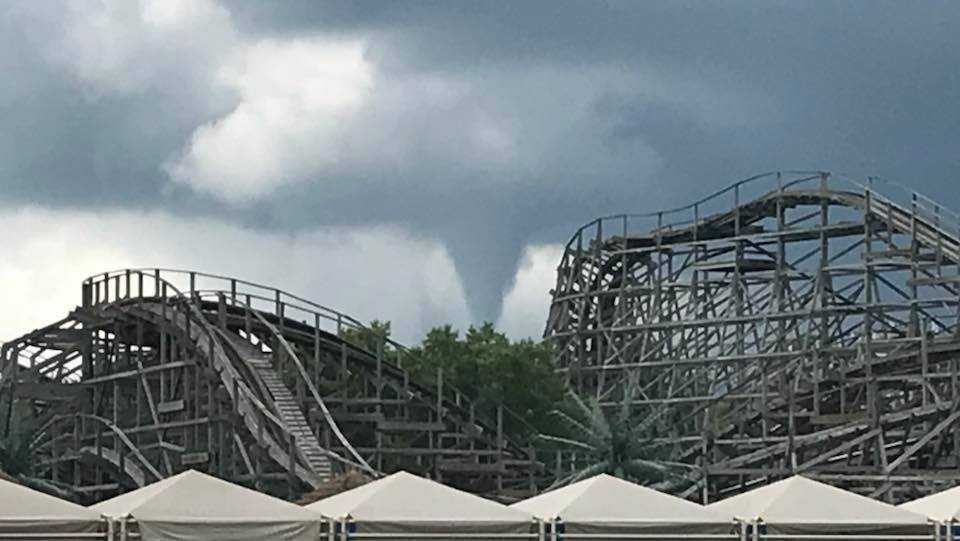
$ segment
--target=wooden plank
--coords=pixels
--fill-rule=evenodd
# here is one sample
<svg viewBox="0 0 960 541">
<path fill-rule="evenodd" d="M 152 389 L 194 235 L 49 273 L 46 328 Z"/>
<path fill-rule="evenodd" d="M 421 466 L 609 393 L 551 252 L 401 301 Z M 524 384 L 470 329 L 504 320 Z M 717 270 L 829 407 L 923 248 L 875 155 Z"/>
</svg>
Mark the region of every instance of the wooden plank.
<svg viewBox="0 0 960 541">
<path fill-rule="evenodd" d="M 508 470 L 503 463 L 480 463 L 469 461 L 447 460 L 438 460 L 438 468 L 446 472 L 471 473 L 504 473 Z"/>
<path fill-rule="evenodd" d="M 160 414 L 165 414 L 184 410 L 185 406 L 185 401 L 181 399 L 179 400 L 161 402 L 157 404 L 157 412 Z"/>
<path fill-rule="evenodd" d="M 76 399 L 82 395 L 86 390 L 84 387 L 74 384 L 47 383 L 23 381 L 18 381 L 14 388 L 16 397 L 47 401 L 67 401 Z"/>
<path fill-rule="evenodd" d="M 817 425 L 838 425 L 865 421 L 867 417 L 866 412 L 858 412 L 831 414 L 823 414 L 810 417 L 810 423 Z"/>
<path fill-rule="evenodd" d="M 208 452 L 193 452 L 191 453 L 185 453 L 180 456 L 181 465 L 204 464 L 209 462 L 210 456 Z"/>
<path fill-rule="evenodd" d="M 358 413 L 340 412 L 334 411 L 332 414 L 335 420 L 347 422 L 365 422 L 380 423 L 384 421 L 384 415 L 381 413 Z M 318 417 L 311 410 L 311 417 L 315 420 L 322 418 L 322 416 Z"/>
<path fill-rule="evenodd" d="M 447 430 L 446 424 L 441 422 L 423 422 L 401 421 L 385 421 L 378 422 L 377 426 L 377 430 L 384 432 L 418 431 L 429 432 Z"/>
</svg>

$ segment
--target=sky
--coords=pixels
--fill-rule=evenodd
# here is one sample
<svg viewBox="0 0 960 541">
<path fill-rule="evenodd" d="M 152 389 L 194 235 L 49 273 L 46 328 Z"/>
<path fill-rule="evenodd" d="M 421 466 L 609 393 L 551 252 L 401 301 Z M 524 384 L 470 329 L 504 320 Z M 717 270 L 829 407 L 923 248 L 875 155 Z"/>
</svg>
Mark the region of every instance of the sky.
<svg viewBox="0 0 960 541">
<path fill-rule="evenodd" d="M 899 181 L 960 211 L 960 4 L 953 2 L 594 1 L 434 2 L 166 0 L 71 0 L 47 2 L 0 2 L 0 341 L 61 318 L 80 301 L 80 281 L 89 274 L 124 267 L 179 267 L 231 275 L 271 284 L 366 320 L 389 319 L 399 340 L 414 343 L 433 325 L 493 321 L 513 338 L 541 335 L 562 245 L 579 226 L 597 216 L 677 206 L 760 172 L 781 169 L 822 169 Z"/>
</svg>

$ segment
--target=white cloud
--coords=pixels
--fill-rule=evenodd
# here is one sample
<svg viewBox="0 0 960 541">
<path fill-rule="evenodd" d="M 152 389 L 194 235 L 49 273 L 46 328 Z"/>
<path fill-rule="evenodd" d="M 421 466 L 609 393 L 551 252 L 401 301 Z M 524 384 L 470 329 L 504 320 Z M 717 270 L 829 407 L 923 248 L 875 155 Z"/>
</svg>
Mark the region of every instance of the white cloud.
<svg viewBox="0 0 960 541">
<path fill-rule="evenodd" d="M 182 155 L 168 164 L 167 169 L 172 179 L 232 203 L 241 203 L 268 193 L 280 186 L 305 179 L 310 175 L 340 161 L 345 151 L 343 137 L 345 128 L 366 100 L 373 81 L 373 69 L 363 56 L 363 43 L 358 41 L 336 42 L 320 39 L 294 39 L 285 41 L 265 40 L 246 47 L 218 73 L 223 84 L 236 90 L 240 97 L 239 104 L 226 116 L 201 126 L 196 130 Z"/>
<path fill-rule="evenodd" d="M 550 291 L 556 284 L 556 269 L 565 248 L 561 244 L 529 245 L 525 251 L 515 277 L 513 285 L 504 298 L 502 312 L 496 325 L 514 339 L 525 338 L 539 339 L 542 335 L 551 299 Z"/>
<path fill-rule="evenodd" d="M 257 232 L 210 219 L 186 219 L 162 213 L 53 211 L 35 207 L 0 213 L 0 239 L 5 247 L 5 258 L 0 264 L 0 281 L 3 285 L 0 316 L 0 339 L 9 339 L 62 318 L 80 302 L 80 282 L 91 274 L 134 266 L 182 268 L 234 276 L 280 288 L 366 321 L 376 318 L 391 320 L 396 337 L 406 342 L 415 342 L 426 328 L 448 322 L 463 328 L 470 320 L 462 287 L 450 257 L 439 243 L 409 235 L 400 229 L 376 227 L 320 229 L 291 234 Z"/>
<path fill-rule="evenodd" d="M 258 41 L 240 49 L 236 56 L 221 68 L 219 82 L 239 94 L 239 102 L 231 112 L 196 129 L 180 154 L 172 158 L 165 167 L 172 180 L 235 205 L 243 205 L 269 194 L 280 187 L 301 182 L 320 182 L 343 173 L 381 175 L 389 169 L 407 172 L 432 163 L 455 172 L 472 167 L 504 167 L 517 158 L 515 135 L 507 116 L 495 108 L 472 81 L 433 74 L 383 74 L 365 55 L 365 42 L 361 39 L 337 41 L 322 37 Z"/>
<path fill-rule="evenodd" d="M 400 62 L 378 65 L 380 41 L 375 33 L 331 36 L 321 33 L 269 38 L 248 35 L 239 30 L 229 11 L 214 0 L 71 0 L 64 9 L 37 2 L 14 9 L 21 26 L 31 26 L 30 39 L 52 65 L 69 73 L 90 98 L 125 98 L 138 93 L 161 98 L 154 106 L 165 122 L 176 117 L 177 134 L 187 127 L 192 133 L 158 168 L 165 170 L 170 180 L 240 208 L 270 195 L 278 189 L 300 183 L 321 183 L 352 176 L 380 181 L 394 178 L 422 184 L 483 179 L 492 183 L 542 179 L 560 175 L 578 176 L 574 170 L 595 176 L 623 170 L 624 162 L 656 164 L 656 156 L 640 142 L 612 156 L 592 110 L 597 99 L 607 93 L 645 88 L 653 95 L 670 95 L 672 90 L 619 68 L 530 67 L 508 72 L 468 66 L 457 72 L 409 69 Z"/>
<path fill-rule="evenodd" d="M 555 69 L 535 69 L 508 75 L 470 71 L 458 74 L 380 69 L 366 54 L 365 40 L 337 41 L 316 37 L 258 42 L 241 49 L 235 58 L 220 70 L 220 82 L 241 97 L 233 111 L 197 128 L 181 152 L 165 165 L 172 180 L 240 207 L 267 196 L 279 187 L 306 182 L 326 182 L 343 177 L 415 179 L 419 182 L 460 181 L 465 175 L 492 183 L 535 180 L 557 174 L 572 175 L 574 170 L 593 175 L 624 170 L 624 162 L 656 165 L 657 155 L 640 141 L 616 155 L 605 147 L 605 134 L 595 120 L 595 100 L 611 90 L 630 91 L 643 83 L 637 76 L 598 68 L 584 74 Z M 551 90 L 534 100 L 528 98 L 533 88 Z M 569 151 L 571 140 L 579 141 L 573 152 Z"/>
</svg>

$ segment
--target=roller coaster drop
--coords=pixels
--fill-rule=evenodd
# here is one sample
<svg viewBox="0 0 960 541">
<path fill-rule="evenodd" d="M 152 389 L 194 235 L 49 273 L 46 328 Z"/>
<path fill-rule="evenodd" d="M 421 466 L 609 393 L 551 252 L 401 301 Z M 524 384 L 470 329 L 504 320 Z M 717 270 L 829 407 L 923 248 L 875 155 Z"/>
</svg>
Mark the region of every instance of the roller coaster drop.
<svg viewBox="0 0 960 541">
<path fill-rule="evenodd" d="M 608 406 L 627 400 L 649 435 L 646 444 L 682 467 L 679 479 L 659 487 L 704 502 L 773 479 L 799 472 L 894 503 L 960 482 L 960 216 L 910 191 L 895 197 L 877 182 L 861 184 L 825 172 L 760 174 L 679 210 L 598 219 L 580 228 L 568 243 L 559 267 L 544 337 L 557 345 L 556 366 L 574 388 Z M 81 305 L 63 320 L 4 344 L 0 350 L 0 431 L 29 416 L 39 427 L 33 446 L 36 473 L 87 502 L 194 467 L 292 498 L 348 468 L 374 473 L 408 469 L 475 492 L 501 493 L 541 488 L 583 466 L 575 453 L 536 454 L 503 432 L 503 407 L 490 420 L 439 376 L 428 385 L 413 381 L 401 367 L 410 352 L 343 314 L 273 288 L 196 272 L 140 269 L 106 273 L 84 281 Z M 342 338 L 347 329 L 375 346 L 365 350 Z"/>
</svg>

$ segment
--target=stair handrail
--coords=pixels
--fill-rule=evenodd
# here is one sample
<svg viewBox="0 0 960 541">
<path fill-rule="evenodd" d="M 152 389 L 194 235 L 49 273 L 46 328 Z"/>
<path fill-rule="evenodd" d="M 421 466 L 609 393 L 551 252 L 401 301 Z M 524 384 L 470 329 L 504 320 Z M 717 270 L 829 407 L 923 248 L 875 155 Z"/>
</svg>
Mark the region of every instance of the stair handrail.
<svg viewBox="0 0 960 541">
<path fill-rule="evenodd" d="M 232 301 L 239 303 L 245 310 L 249 310 L 260 323 L 266 327 L 273 336 L 277 338 L 287 355 L 293 362 L 301 379 L 305 384 L 316 402 L 320 408 L 326 422 L 337 438 L 358 462 L 353 462 L 328 449 L 323 450 L 334 458 L 355 468 L 362 469 L 375 476 L 379 476 L 380 472 L 373 468 L 357 451 L 342 432 L 322 398 L 313 382 L 309 377 L 301 361 L 284 336 L 277 330 L 275 326 L 268 322 L 258 310 L 253 309 L 239 301 Z"/>
<path fill-rule="evenodd" d="M 201 333 L 205 335 L 211 350 L 209 354 L 212 364 L 223 366 L 233 384 L 224 387 L 236 402 L 239 408 L 245 406 L 251 409 L 251 413 L 259 413 L 262 419 L 269 421 L 282 432 L 288 432 L 287 426 L 270 411 L 242 379 L 231 362 L 217 363 L 218 353 L 222 359 L 229 359 L 223 349 L 220 341 L 216 339 L 210 323 L 198 308 L 191 297 L 184 295 L 173 283 L 160 277 L 159 273 L 150 275 L 138 269 L 124 269 L 124 270 L 94 275 L 84 281 L 83 305 L 118 302 L 133 299 L 130 295 L 129 279 L 133 276 L 140 278 L 140 294 L 137 298 L 141 301 L 145 298 L 143 294 L 142 280 L 145 276 L 154 279 L 156 283 L 157 296 L 163 299 L 164 304 L 172 301 L 185 306 L 199 326 Z M 128 280 L 127 296 L 119 298 L 119 288 L 115 288 L 114 293 L 118 295 L 113 301 L 109 300 L 109 289 L 103 300 L 90 298 L 88 288 L 101 280 L 108 283 L 110 279 L 115 279 L 119 282 L 119 276 L 126 276 Z M 263 436 L 268 447 L 272 445 L 282 452 L 281 446 L 278 442 L 270 441 L 271 436 L 267 432 Z M 173 291 L 172 297 L 165 294 L 167 290 Z M 240 396 L 232 396 L 234 388 Z M 254 434 L 255 438 L 261 444 L 259 435 Z M 158 293 L 164 290 L 164 296 Z M 197 344 L 201 343 L 198 337 Z"/>
<path fill-rule="evenodd" d="M 504 414 L 533 432 L 537 430 L 531 424 L 513 411 L 500 403 L 490 402 L 494 405 L 503 409 Z M 410 358 L 414 357 L 413 353 L 405 346 L 387 338 L 384 343 L 394 347 L 396 351 Z M 308 307 L 290 303 L 284 303 L 284 307 L 300 311 L 312 315 L 319 315 Z M 451 384 L 447 386 L 464 401 L 468 403 L 480 404 L 481 400 L 474 400 L 469 398 L 461 391 Z M 224 290 L 211 289 L 194 292 L 201 296 L 218 296 L 224 294 Z M 252 300 L 256 299 L 273 302 L 271 298 L 246 293 L 241 296 Z M 371 329 L 363 327 L 362 331 L 370 333 L 380 339 L 385 338 L 380 334 Z M 505 436 L 505 440 L 512 444 L 517 451 L 523 452 L 523 448 L 518 444 Z M 479 417 L 484 423 L 493 426 L 492 421 L 479 414 L 475 413 L 475 417 Z M 352 347 L 362 350 L 368 355 L 374 356 L 374 352 L 369 352 L 356 345 L 346 342 Z M 410 374 L 399 365 L 392 365 L 393 368 L 404 373 Z M 244 303 L 254 314 L 260 311 L 246 303 Z M 463 407 L 455 403 L 450 403 L 448 399 L 445 406 Z M 410 380 L 415 386 L 417 381 Z M 241 303 L 238 299 L 234 302 Z M 383 361 L 390 364 L 388 360 Z"/>
<path fill-rule="evenodd" d="M 392 339 L 374 331 L 352 316 L 274 287 L 223 275 L 182 269 L 154 267 L 145 268 L 120 269 L 96 274 L 84 280 L 84 284 L 92 284 L 94 280 L 115 280 L 118 285 L 121 277 L 137 274 L 150 276 L 170 285 L 178 295 L 187 296 L 171 285 L 170 281 L 159 277 L 163 275 L 179 275 L 188 279 L 191 287 L 190 298 L 201 292 L 226 294 L 231 299 L 242 296 L 297 309 L 337 324 L 338 330 L 342 324 L 358 331 L 368 333 L 406 357 L 413 358 L 414 354 L 407 347 Z M 204 278 L 228 282 L 229 289 L 196 289 L 197 278 Z M 523 417 L 505 406 L 498 404 L 503 410 L 504 414 L 525 426 L 530 426 Z M 270 296 L 244 292 L 237 287 L 244 286 L 262 290 Z M 505 441 L 512 445 L 517 452 L 525 453 L 524 447 L 505 436 Z M 451 384 L 447 387 L 461 398 L 469 402 L 468 396 Z M 495 426 L 491 421 L 478 414 L 486 425 Z M 396 368 L 405 372 L 400 366 Z"/>
<path fill-rule="evenodd" d="M 209 323 L 193 302 L 204 293 L 223 294 L 232 300 L 243 297 L 271 302 L 278 302 L 284 307 L 294 307 L 338 324 L 345 324 L 358 330 L 369 332 L 374 332 L 352 317 L 327 307 L 278 289 L 247 281 L 219 275 L 178 269 L 152 268 L 140 268 L 136 269 L 121 269 L 96 274 L 84 280 L 85 291 L 84 302 L 101 302 L 99 287 L 96 291 L 97 297 L 93 298 L 93 285 L 114 282 L 115 286 L 112 291 L 106 286 L 104 302 L 109 302 L 111 291 L 120 301 L 119 292 L 123 283 L 127 286 L 127 299 L 131 298 L 132 278 L 135 277 L 142 282 L 143 277 L 148 277 L 172 291 L 174 296 L 185 302 L 201 322 L 202 328 L 207 335 L 212 337 L 212 332 L 208 327 Z M 200 290 L 195 287 L 197 278 L 209 278 L 228 281 L 231 286 L 229 290 L 221 289 Z M 164 276 L 171 274 L 187 276 L 193 288 L 188 294 L 183 292 Z M 241 387 L 247 397 L 253 400 L 271 420 L 283 425 L 281 421 L 277 420 L 243 383 Z M 273 292 L 272 298 L 261 295 L 241 292 L 237 289 L 237 285 L 245 285 Z M 411 355 L 405 347 L 389 338 L 383 340 L 408 356 Z M 286 300 L 292 299 L 309 305 L 319 310 L 312 310 Z M 139 297 L 146 297 L 143 285 L 138 281 Z M 365 460 L 354 449 L 355 457 L 360 464 L 366 464 Z M 161 289 L 158 285 L 155 292 L 156 296 L 161 296 Z M 220 348 L 218 340 L 211 340 L 215 346 Z M 357 467 L 344 457 L 345 463 Z M 523 451 L 521 446 L 514 444 L 517 450 Z M 340 457 L 335 453 L 330 454 L 335 458 Z M 367 464 L 366 469 L 375 470 Z M 251 307 L 255 313 L 260 311 Z M 121 282 L 121 278 L 125 278 L 125 282 Z"/>
<path fill-rule="evenodd" d="M 371 335 L 384 340 L 384 345 L 390 345 L 398 352 L 411 359 L 415 355 L 406 347 L 364 326 L 357 330 L 370 333 Z M 533 432 L 537 430 L 530 423 L 501 403 L 490 401 L 492 405 L 502 408 L 503 412 L 516 422 Z M 476 405 L 480 404 L 482 400 L 470 398 L 456 387 L 450 384 L 446 384 L 462 401 Z M 300 311 L 312 315 L 319 315 L 308 307 L 286 302 L 283 307 Z M 224 294 L 224 290 L 201 290 L 195 293 L 202 296 L 207 295 L 211 296 Z M 273 302 L 271 298 L 246 293 L 241 296 L 252 300 L 256 299 Z M 475 412 L 475 417 L 479 417 L 482 423 L 493 426 L 493 421 Z M 505 440 L 515 447 L 517 451 L 523 452 L 523 447 L 505 436 Z M 367 354 L 373 356 L 374 352 L 368 352 L 361 347 L 346 341 L 344 341 L 352 347 L 362 350 Z M 449 400 L 445 400 L 445 407 L 463 407 L 454 402 L 452 404 Z M 392 365 L 393 368 L 409 375 L 405 369 L 398 365 Z M 251 311 L 260 312 L 256 308 L 250 307 Z M 411 378 L 411 383 L 419 384 Z"/>
</svg>

